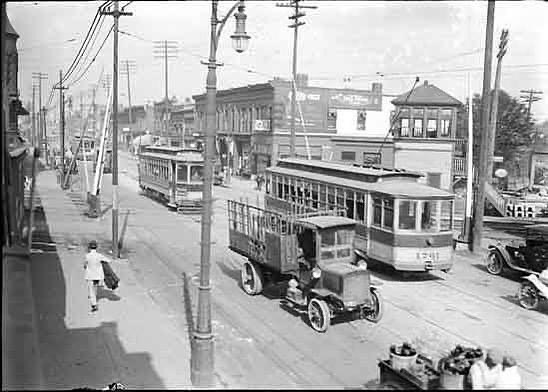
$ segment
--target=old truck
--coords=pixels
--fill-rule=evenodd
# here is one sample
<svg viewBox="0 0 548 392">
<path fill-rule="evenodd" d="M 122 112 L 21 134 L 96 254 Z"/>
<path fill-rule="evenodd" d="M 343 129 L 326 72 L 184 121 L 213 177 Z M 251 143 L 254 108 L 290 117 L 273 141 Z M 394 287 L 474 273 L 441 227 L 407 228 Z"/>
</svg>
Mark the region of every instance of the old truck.
<svg viewBox="0 0 548 392">
<path fill-rule="evenodd" d="M 285 298 L 292 305 L 307 312 L 309 322 L 312 328 L 319 332 L 325 332 L 335 317 L 345 315 L 377 322 L 382 318 L 383 308 L 382 298 L 377 287 L 372 284 L 366 263 L 355 255 L 353 244 L 355 232 L 355 221 L 332 212 L 318 212 L 300 216 L 283 214 L 266 210 L 240 202 L 228 200 L 229 231 L 229 249 L 247 258 L 241 269 L 241 286 L 248 295 L 256 295 L 261 293 L 266 284 L 282 284 L 286 287 Z"/>
</svg>

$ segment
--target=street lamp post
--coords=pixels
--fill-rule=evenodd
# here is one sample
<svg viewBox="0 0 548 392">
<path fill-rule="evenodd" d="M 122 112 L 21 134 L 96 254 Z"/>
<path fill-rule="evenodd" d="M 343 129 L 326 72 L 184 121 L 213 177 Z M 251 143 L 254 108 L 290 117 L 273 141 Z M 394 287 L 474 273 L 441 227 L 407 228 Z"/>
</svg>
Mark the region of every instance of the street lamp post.
<svg viewBox="0 0 548 392">
<path fill-rule="evenodd" d="M 231 36 L 234 48 L 239 54 L 247 49 L 249 37 L 245 31 L 245 22 L 246 16 L 244 12 L 245 7 L 243 1 L 238 1 L 220 21 L 217 17 L 218 0 L 212 0 L 210 47 L 209 61 L 201 63 L 208 66 L 208 72 L 206 82 L 206 125 L 204 175 L 203 202 L 201 234 L 200 280 L 198 298 L 197 323 L 193 335 L 191 362 L 191 380 L 193 385 L 205 387 L 214 385 L 213 372 L 214 368 L 213 349 L 213 338 L 211 324 L 211 303 L 210 269 L 211 235 L 212 194 L 213 173 L 215 156 L 216 96 L 216 67 L 222 65 L 216 62 L 216 53 L 221 32 L 230 15 L 237 9 L 236 17 L 236 32 Z"/>
</svg>

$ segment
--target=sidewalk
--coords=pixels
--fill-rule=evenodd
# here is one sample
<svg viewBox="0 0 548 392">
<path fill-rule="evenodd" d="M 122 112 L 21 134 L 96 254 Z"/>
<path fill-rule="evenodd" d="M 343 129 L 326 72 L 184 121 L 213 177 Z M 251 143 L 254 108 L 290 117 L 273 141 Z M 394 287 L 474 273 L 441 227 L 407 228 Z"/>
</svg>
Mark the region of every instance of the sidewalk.
<svg viewBox="0 0 548 392">
<path fill-rule="evenodd" d="M 108 219 L 90 219 L 83 215 L 82 204 L 75 202 L 73 194 L 62 191 L 57 183 L 54 171 L 41 172 L 37 179 L 37 192 L 43 206 L 43 212 L 35 215 L 36 228 L 35 238 L 56 243 L 53 249 L 31 254 L 32 289 L 34 294 L 43 383 L 43 389 L 66 389 L 82 387 L 101 388 L 117 380 L 132 389 L 152 388 L 157 389 L 190 387 L 190 347 L 188 335 L 177 329 L 166 314 L 162 312 L 139 284 L 129 266 L 128 261 L 115 261 L 113 268 L 121 279 L 120 287 L 115 291 L 99 290 L 99 311 L 91 314 L 84 277 L 83 263 L 87 243 L 92 239 L 98 240 L 101 252 L 107 254 L 110 247 L 110 223 Z"/>
</svg>

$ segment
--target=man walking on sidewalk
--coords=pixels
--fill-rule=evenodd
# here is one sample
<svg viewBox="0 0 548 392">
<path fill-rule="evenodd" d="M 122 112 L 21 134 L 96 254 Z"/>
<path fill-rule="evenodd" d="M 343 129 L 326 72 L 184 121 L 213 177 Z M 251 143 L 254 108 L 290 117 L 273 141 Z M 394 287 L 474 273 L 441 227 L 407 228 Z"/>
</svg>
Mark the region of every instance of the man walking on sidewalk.
<svg viewBox="0 0 548 392">
<path fill-rule="evenodd" d="M 84 267 L 85 271 L 85 280 L 87 281 L 88 289 L 88 298 L 90 299 L 91 307 L 91 311 L 94 312 L 98 310 L 97 299 L 97 291 L 98 287 L 104 281 L 104 273 L 101 261 L 110 262 L 108 258 L 97 251 L 97 242 L 93 239 L 89 244 L 89 252 L 86 254 Z"/>
</svg>

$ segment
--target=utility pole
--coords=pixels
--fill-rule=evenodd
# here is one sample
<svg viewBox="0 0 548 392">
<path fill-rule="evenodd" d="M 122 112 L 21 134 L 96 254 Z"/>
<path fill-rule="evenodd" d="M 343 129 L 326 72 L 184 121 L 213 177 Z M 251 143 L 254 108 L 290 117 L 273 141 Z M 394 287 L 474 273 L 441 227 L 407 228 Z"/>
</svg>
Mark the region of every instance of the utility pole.
<svg viewBox="0 0 548 392">
<path fill-rule="evenodd" d="M 162 41 L 154 41 L 154 58 L 164 58 L 165 74 L 165 93 L 163 113 L 163 121 L 162 132 L 167 136 L 168 126 L 168 119 L 170 107 L 169 97 L 168 92 L 168 59 L 177 58 L 178 49 L 178 45 L 177 41 L 171 41 L 166 40 Z"/>
<path fill-rule="evenodd" d="M 287 26 L 294 29 L 293 55 L 292 74 L 292 95 L 291 106 L 290 153 L 291 158 L 296 156 L 296 127 L 295 123 L 296 109 L 296 86 L 297 64 L 297 53 L 298 31 L 298 27 L 305 24 L 305 22 L 299 20 L 300 17 L 304 17 L 306 15 L 304 12 L 300 12 L 301 9 L 316 9 L 318 6 L 306 6 L 298 4 L 301 0 L 293 0 L 288 4 L 276 4 L 277 7 L 285 7 L 294 8 L 294 14 L 287 18 L 294 21 L 294 24 Z"/>
<path fill-rule="evenodd" d="M 36 90 L 38 86 L 37 87 L 34 83 L 32 86 L 32 108 L 31 112 L 32 130 L 32 144 L 35 148 L 36 147 L 38 138 L 37 137 L 36 121 L 35 96 Z"/>
<path fill-rule="evenodd" d="M 113 196 L 112 219 L 112 253 L 114 258 L 119 258 L 118 233 L 118 128 L 118 42 L 118 35 L 119 17 L 122 15 L 133 15 L 129 12 L 119 11 L 118 2 L 117 0 L 114 3 L 114 12 L 102 12 L 102 14 L 114 16 L 113 43 L 113 113 L 112 121 L 113 125 L 112 140 L 112 188 Z"/>
<path fill-rule="evenodd" d="M 32 78 L 38 80 L 38 101 L 39 101 L 38 105 L 39 109 L 38 123 L 39 135 L 40 133 L 39 140 L 39 147 L 44 148 L 45 154 L 44 156 L 46 161 L 46 166 L 48 162 L 47 145 L 47 138 L 45 134 L 45 128 L 43 125 L 43 120 L 42 116 L 43 112 L 41 97 L 42 99 L 42 80 L 46 80 L 48 78 L 47 74 L 39 72 L 32 72 Z"/>
<path fill-rule="evenodd" d="M 467 76 L 468 92 L 468 129 L 467 160 L 467 175 L 466 192 L 465 211 L 464 234 L 465 241 L 467 242 L 470 250 L 472 249 L 472 234 L 471 230 L 473 222 L 472 223 L 473 187 L 474 176 L 473 163 L 473 98 L 471 78 L 470 72 L 469 71 Z"/>
<path fill-rule="evenodd" d="M 65 175 L 65 147 L 64 143 L 65 135 L 64 112 L 64 97 L 63 90 L 69 89 L 67 87 L 63 87 L 63 82 L 62 69 L 59 72 L 59 82 L 58 86 L 53 88 L 59 90 L 59 116 L 60 138 L 61 160 L 61 187 L 63 188 L 65 183 L 64 179 Z"/>
<path fill-rule="evenodd" d="M 126 60 L 124 61 L 125 65 L 125 71 L 123 68 L 121 71 L 122 74 L 126 75 L 127 79 L 127 91 L 129 107 L 128 117 L 130 130 L 130 139 L 133 140 L 133 131 L 132 126 L 133 122 L 132 115 L 131 94 L 130 85 L 130 70 L 135 71 L 136 64 L 134 61 Z M 129 145 L 125 147 L 129 148 Z"/>
<path fill-rule="evenodd" d="M 501 77 L 501 69 L 502 59 L 506 52 L 506 46 L 508 42 L 508 30 L 503 29 L 501 35 L 499 47 L 499 51 L 497 54 L 497 65 L 496 69 L 494 90 L 492 96 L 489 120 L 489 133 L 488 131 L 489 140 L 487 156 L 488 156 L 487 165 L 487 180 L 490 184 L 492 182 L 493 164 L 493 159 L 495 147 L 496 127 L 498 104 L 498 99 Z"/>
<path fill-rule="evenodd" d="M 521 92 L 522 94 L 520 97 L 521 100 L 525 101 L 528 105 L 527 117 L 529 121 L 530 119 L 531 104 L 542 99 L 542 97 L 540 97 L 536 96 L 544 93 L 541 91 L 536 91 L 532 89 L 528 90 L 520 90 L 520 94 Z"/>
<path fill-rule="evenodd" d="M 471 249 L 477 252 L 481 251 L 481 244 L 483 233 L 483 222 L 485 198 L 485 186 L 488 176 L 487 169 L 489 157 L 488 152 L 489 147 L 488 142 L 489 110 L 489 100 L 491 80 L 491 68 L 492 60 L 493 38 L 495 0 L 489 0 L 488 5 L 486 31 L 486 40 L 484 64 L 483 86 L 482 93 L 482 109 L 479 146 L 480 147 L 477 182 L 477 189 L 474 212 L 473 239 Z"/>
</svg>

